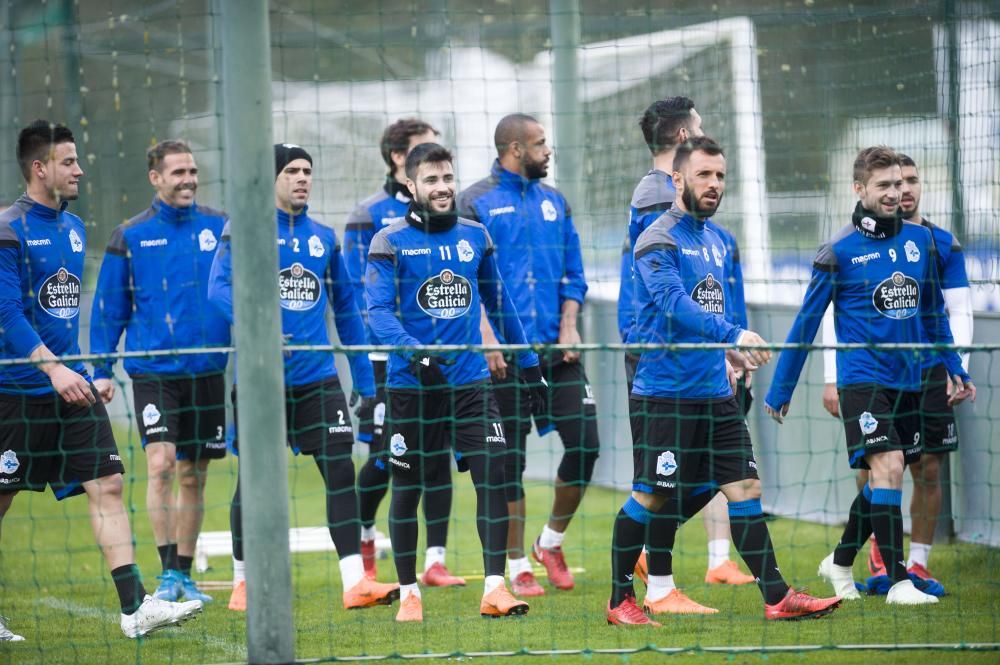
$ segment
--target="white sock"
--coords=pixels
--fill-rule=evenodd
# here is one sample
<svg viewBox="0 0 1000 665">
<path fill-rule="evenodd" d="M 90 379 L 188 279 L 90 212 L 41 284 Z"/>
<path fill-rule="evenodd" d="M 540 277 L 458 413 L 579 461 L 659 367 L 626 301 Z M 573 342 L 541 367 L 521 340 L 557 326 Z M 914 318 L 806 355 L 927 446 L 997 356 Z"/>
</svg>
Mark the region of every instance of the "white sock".
<svg viewBox="0 0 1000 665">
<path fill-rule="evenodd" d="M 436 563 L 440 563 L 443 567 L 445 565 L 446 551 L 446 547 L 427 547 L 425 554 L 425 561 L 424 570 L 425 572 Z"/>
<path fill-rule="evenodd" d="M 374 525 L 368 527 L 362 527 L 361 534 L 361 540 L 369 541 L 375 539 L 376 535 L 376 529 Z"/>
<path fill-rule="evenodd" d="M 512 580 L 522 573 L 525 572 L 533 572 L 531 564 L 527 556 L 516 559 L 508 559 L 509 575 Z"/>
<path fill-rule="evenodd" d="M 717 539 L 708 541 L 708 568 L 713 569 L 729 560 L 730 556 L 730 541 L 727 537 L 726 539 Z"/>
<path fill-rule="evenodd" d="M 400 601 L 405 600 L 406 597 L 411 594 L 416 596 L 418 598 L 422 598 L 421 593 L 419 587 L 417 583 L 412 584 L 400 585 Z"/>
<path fill-rule="evenodd" d="M 343 588 L 345 592 L 351 589 L 361 580 L 364 575 L 363 561 L 360 554 L 344 556 L 339 562 Z"/>
<path fill-rule="evenodd" d="M 504 577 L 501 575 L 486 575 L 484 583 L 484 596 L 488 594 L 498 587 L 503 586 L 504 584 Z"/>
<path fill-rule="evenodd" d="M 539 539 L 539 547 L 549 549 L 562 546 L 565 535 L 564 533 L 553 530 L 547 525 L 545 525 Z"/>
<path fill-rule="evenodd" d="M 233 558 L 233 580 L 234 586 L 240 582 L 245 581 L 245 562 Z"/>
<path fill-rule="evenodd" d="M 911 541 L 909 557 L 907 563 L 907 567 L 918 564 L 926 568 L 928 567 L 929 556 L 932 548 L 932 544 L 927 544 L 912 542 Z"/>
<path fill-rule="evenodd" d="M 652 601 L 656 601 L 663 598 L 676 588 L 673 579 L 673 575 L 649 575 L 647 588 L 646 599 Z"/>
</svg>

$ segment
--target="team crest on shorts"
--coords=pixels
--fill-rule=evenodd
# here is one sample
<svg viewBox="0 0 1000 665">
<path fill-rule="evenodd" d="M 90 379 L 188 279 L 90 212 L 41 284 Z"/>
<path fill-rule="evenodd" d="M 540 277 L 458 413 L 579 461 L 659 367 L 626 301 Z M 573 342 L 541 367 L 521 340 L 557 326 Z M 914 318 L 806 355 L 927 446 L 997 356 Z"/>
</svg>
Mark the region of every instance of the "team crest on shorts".
<svg viewBox="0 0 1000 665">
<path fill-rule="evenodd" d="M 657 457 L 657 475 L 666 476 L 672 475 L 676 470 L 678 466 L 673 452 L 669 451 L 665 451 Z"/>
<path fill-rule="evenodd" d="M 400 433 L 394 433 L 390 440 L 390 452 L 395 456 L 401 456 L 405 454 L 408 449 L 406 445 L 404 436 Z"/>
<path fill-rule="evenodd" d="M 5 474 L 13 474 L 19 469 L 20 464 L 15 451 L 7 450 L 0 457 L 0 471 Z"/>
<path fill-rule="evenodd" d="M 862 432 L 865 435 L 873 433 L 876 429 L 878 425 L 878 421 L 871 413 L 866 411 L 861 414 L 859 418 L 859 425 Z"/>
<path fill-rule="evenodd" d="M 153 425 L 159 421 L 161 414 L 153 403 L 149 403 L 143 408 L 142 415 L 144 425 L 149 426 Z"/>
</svg>

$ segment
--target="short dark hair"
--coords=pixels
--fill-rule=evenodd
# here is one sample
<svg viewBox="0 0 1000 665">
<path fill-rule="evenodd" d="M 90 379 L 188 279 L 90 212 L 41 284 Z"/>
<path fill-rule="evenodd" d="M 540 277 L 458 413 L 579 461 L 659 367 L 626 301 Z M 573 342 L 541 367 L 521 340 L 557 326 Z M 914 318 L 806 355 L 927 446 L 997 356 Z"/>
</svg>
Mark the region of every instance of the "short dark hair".
<svg viewBox="0 0 1000 665">
<path fill-rule="evenodd" d="M 538 124 L 538 120 L 534 117 L 530 115 L 522 113 L 512 113 L 502 118 L 495 129 L 494 136 L 494 142 L 498 155 L 501 156 L 507 152 L 512 143 L 522 141 L 525 130 L 525 126 L 529 123 L 534 123 Z"/>
<path fill-rule="evenodd" d="M 654 102 L 645 111 L 639 122 L 646 143 L 652 155 L 658 155 L 676 146 L 676 134 L 682 128 L 689 128 L 694 103 L 691 99 L 681 96 L 676 96 Z"/>
<path fill-rule="evenodd" d="M 691 138 L 679 145 L 676 152 L 672 166 L 672 171 L 678 171 L 682 170 L 692 154 L 697 151 L 703 152 L 712 156 L 719 155 L 726 156 L 720 144 L 713 139 L 707 136 L 700 136 Z"/>
<path fill-rule="evenodd" d="M 453 162 L 453 155 L 447 148 L 435 143 L 425 143 L 417 146 L 407 155 L 405 166 L 405 172 L 408 178 L 412 180 L 415 179 L 417 171 L 422 164 L 428 163 Z"/>
<path fill-rule="evenodd" d="M 72 132 L 65 126 L 61 124 L 54 124 L 47 120 L 39 119 L 26 126 L 19 134 L 16 151 L 16 156 L 22 175 L 26 182 L 30 182 L 31 165 L 35 160 L 47 161 L 50 152 L 56 144 L 68 142 L 75 142 Z"/>
<path fill-rule="evenodd" d="M 890 147 L 883 145 L 878 145 L 862 149 L 858 154 L 853 165 L 853 180 L 865 185 L 874 170 L 888 168 L 892 166 L 901 164 L 899 155 Z"/>
<path fill-rule="evenodd" d="M 394 173 L 395 166 L 392 161 L 391 152 L 407 152 L 411 137 L 431 132 L 437 137 L 441 133 L 428 123 L 413 117 L 400 119 L 390 125 L 384 130 L 380 143 L 380 149 L 383 160 L 390 170 L 390 175 Z"/>
<path fill-rule="evenodd" d="M 903 153 L 897 153 L 901 167 L 912 167 L 917 168 L 915 161 L 909 156 Z"/>
<path fill-rule="evenodd" d="M 172 154 L 192 154 L 190 147 L 186 141 L 179 139 L 169 139 L 160 142 L 154 145 L 147 150 L 147 156 L 148 170 L 154 170 L 161 171 L 163 162 L 166 156 Z"/>
</svg>

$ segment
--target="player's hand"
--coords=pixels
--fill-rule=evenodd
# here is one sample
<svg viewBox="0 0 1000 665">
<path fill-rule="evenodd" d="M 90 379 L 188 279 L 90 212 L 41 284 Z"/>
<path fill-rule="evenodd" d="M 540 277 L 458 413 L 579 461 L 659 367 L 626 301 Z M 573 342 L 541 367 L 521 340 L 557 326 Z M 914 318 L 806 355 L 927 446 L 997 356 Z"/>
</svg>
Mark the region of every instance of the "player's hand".
<svg viewBox="0 0 1000 665">
<path fill-rule="evenodd" d="M 822 401 L 824 407 L 828 413 L 835 418 L 840 418 L 839 403 L 839 395 L 837 387 L 835 383 L 826 383 L 822 395 Z"/>
<path fill-rule="evenodd" d="M 766 403 L 765 402 L 764 407 L 765 412 L 779 424 L 783 424 L 783 420 L 789 411 L 790 403 L 786 403 L 776 410 Z"/>
<path fill-rule="evenodd" d="M 535 425 L 539 435 L 543 435 L 554 429 L 550 413 L 550 404 L 549 387 L 542 374 L 539 366 L 521 368 L 521 379 L 529 391 L 531 406 L 531 411 Z"/>
<path fill-rule="evenodd" d="M 56 392 L 67 402 L 76 406 L 87 407 L 97 402 L 90 383 L 79 374 L 62 364 L 49 368 L 48 376 Z"/>
<path fill-rule="evenodd" d="M 727 357 L 725 361 L 727 379 L 731 388 L 732 393 L 735 395 L 738 381 L 742 373 L 741 369 L 739 375 Z"/>
<path fill-rule="evenodd" d="M 442 366 L 449 365 L 455 362 L 436 355 L 416 353 L 410 359 L 410 368 L 413 373 L 418 379 L 421 385 L 427 387 L 434 386 L 447 385 L 448 381 L 442 370 Z"/>
<path fill-rule="evenodd" d="M 966 399 L 970 399 L 970 401 L 975 402 L 976 394 L 976 386 L 970 381 L 963 382 L 962 378 L 956 374 L 951 377 L 952 387 L 947 404 L 951 406 L 957 405 Z"/>
<path fill-rule="evenodd" d="M 374 396 L 365 397 L 356 392 L 352 392 L 350 406 L 354 409 L 354 413 L 358 420 L 358 440 L 365 443 L 371 443 L 374 438 L 375 427 L 374 414 L 378 399 Z"/>
<path fill-rule="evenodd" d="M 769 349 L 740 349 L 740 352 L 755 366 L 746 369 L 756 369 L 760 366 L 770 361 L 772 354 Z M 737 346 L 766 346 L 767 342 L 759 335 L 753 331 L 745 330 L 737 340 Z"/>
<path fill-rule="evenodd" d="M 507 364 L 502 351 L 490 351 L 485 353 L 485 357 L 488 365 L 491 376 L 495 379 L 502 380 L 507 377 Z"/>
<path fill-rule="evenodd" d="M 558 344 L 580 344 L 582 340 L 576 327 L 574 326 L 561 326 L 558 339 Z M 576 350 L 563 350 L 563 360 L 567 363 L 574 363 L 579 361 L 580 356 L 580 352 Z"/>
<path fill-rule="evenodd" d="M 93 383 L 94 387 L 97 391 L 103 403 L 107 404 L 111 402 L 115 394 L 115 388 L 114 381 L 111 379 L 101 378 L 103 379 L 95 379 Z"/>
</svg>

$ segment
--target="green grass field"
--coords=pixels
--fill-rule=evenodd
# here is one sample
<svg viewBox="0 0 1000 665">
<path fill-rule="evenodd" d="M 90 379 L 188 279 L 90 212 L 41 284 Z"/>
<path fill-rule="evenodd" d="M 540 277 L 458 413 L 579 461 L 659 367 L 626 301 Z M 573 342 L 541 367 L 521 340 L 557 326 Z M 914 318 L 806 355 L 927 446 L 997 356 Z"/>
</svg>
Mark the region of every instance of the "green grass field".
<svg viewBox="0 0 1000 665">
<path fill-rule="evenodd" d="M 889 608 L 877 597 L 847 605 L 828 619 L 797 623 L 768 623 L 763 620 L 761 599 L 756 587 L 710 587 L 702 582 L 706 560 L 704 531 L 699 520 L 681 530 L 675 555 L 675 578 L 692 598 L 722 610 L 715 616 L 666 618 L 661 629 L 623 629 L 606 626 L 603 614 L 609 591 L 611 521 L 624 499 L 621 493 L 592 488 L 565 544 L 569 566 L 581 569 L 574 592 L 550 592 L 534 602 L 525 618 L 488 621 L 478 617 L 482 570 L 474 519 L 474 497 L 468 476 L 458 476 L 447 561 L 453 572 L 470 577 L 467 588 L 424 590 L 425 620 L 422 625 L 395 625 L 396 606 L 347 613 L 341 608 L 339 571 L 333 553 L 293 555 L 296 655 L 300 659 L 367 655 L 539 650 L 746 647 L 811 645 L 979 643 L 1000 641 L 1000 551 L 964 544 L 935 546 L 932 565 L 951 593 L 934 608 Z M 228 590 L 212 592 L 216 599 L 197 620 L 139 642 L 126 640 L 119 631 L 117 599 L 109 575 L 93 542 L 82 497 L 58 503 L 49 494 L 21 493 L 4 522 L 0 558 L 1 612 L 26 642 L 0 644 L 0 663 L 223 663 L 246 661 L 244 615 L 227 610 Z M 827 595 L 829 587 L 815 576 L 816 566 L 838 537 L 838 529 L 790 520 L 777 520 L 771 526 L 783 572 L 791 583 Z M 763 655 L 706 653 L 680 657 L 707 662 L 747 663 L 858 662 L 875 658 L 881 663 L 995 663 L 1000 654 L 939 651 L 856 652 L 827 650 Z M 122 451 L 135 470 L 126 477 L 126 492 L 138 544 L 138 558 L 148 587 L 155 588 L 158 560 L 145 513 L 144 456 L 134 448 Z M 291 463 L 292 524 L 304 526 L 323 524 L 323 488 L 312 460 L 298 457 Z M 205 530 L 228 530 L 228 505 L 235 477 L 235 461 L 212 464 Z M 529 538 L 539 531 L 551 498 L 549 487 L 529 484 Z M 629 655 L 585 655 L 593 663 L 652 662 L 665 656 L 647 652 Z M 203 580 L 230 580 L 230 560 L 219 557 Z M 380 579 L 394 580 L 391 560 L 380 560 Z M 525 654 L 500 661 L 540 660 Z M 864 575 L 860 559 L 855 576 Z M 577 654 L 558 661 L 579 661 Z M 383 516 L 378 527 L 388 529 Z"/>
</svg>

